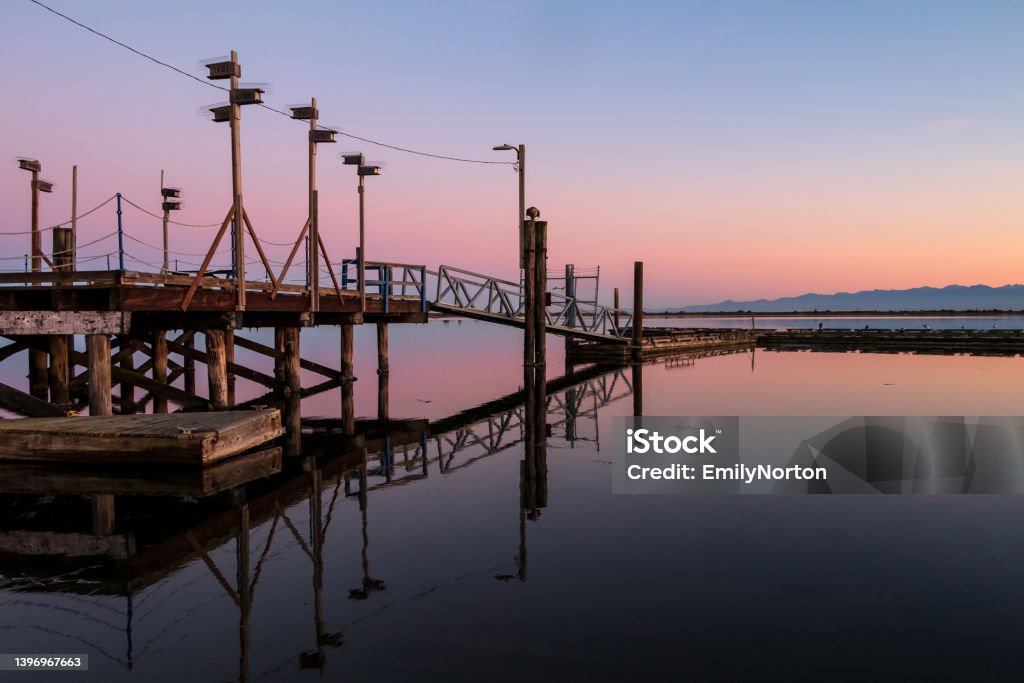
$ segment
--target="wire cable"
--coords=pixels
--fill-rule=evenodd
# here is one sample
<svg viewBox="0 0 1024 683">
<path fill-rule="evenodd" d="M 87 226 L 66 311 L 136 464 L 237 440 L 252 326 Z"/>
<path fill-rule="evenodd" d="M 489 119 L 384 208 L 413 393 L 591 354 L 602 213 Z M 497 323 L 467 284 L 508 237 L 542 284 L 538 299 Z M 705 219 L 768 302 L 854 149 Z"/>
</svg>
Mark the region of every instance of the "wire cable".
<svg viewBox="0 0 1024 683">
<path fill-rule="evenodd" d="M 28 0 L 34 4 L 96 35 L 137 55 L 195 81 L 222 91 L 229 91 L 229 89 L 196 76 L 141 51 L 111 37 L 48 6 L 39 0 Z M 340 135 L 397 151 L 437 159 L 467 163 L 495 165 L 516 165 L 516 162 L 472 159 L 424 152 L 393 145 L 362 137 L 338 131 Z M 285 116 L 291 119 L 291 114 L 262 103 L 261 107 Z M 322 129 L 328 130 L 322 126 L 318 126 Z"/>
</svg>

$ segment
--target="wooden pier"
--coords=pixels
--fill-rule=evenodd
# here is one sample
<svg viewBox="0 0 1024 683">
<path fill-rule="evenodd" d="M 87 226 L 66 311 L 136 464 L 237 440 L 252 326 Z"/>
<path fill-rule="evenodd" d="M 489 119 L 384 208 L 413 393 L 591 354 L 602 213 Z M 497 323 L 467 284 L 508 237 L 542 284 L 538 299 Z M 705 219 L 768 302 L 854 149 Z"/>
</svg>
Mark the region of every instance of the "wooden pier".
<svg viewBox="0 0 1024 683">
<path fill-rule="evenodd" d="M 882 353 L 958 354 L 1011 356 L 1024 354 L 1024 330 L 932 330 L 926 329 L 904 330 L 880 329 L 792 329 L 780 331 L 762 331 L 758 336 L 757 343 L 760 348 L 782 350 L 851 351 Z"/>
<path fill-rule="evenodd" d="M 574 363 L 620 364 L 629 362 L 633 359 L 642 361 L 662 357 L 724 349 L 748 348 L 754 345 L 759 335 L 753 330 L 727 328 L 715 329 L 647 328 L 643 330 L 640 347 L 581 340 L 566 340 L 566 356 Z"/>
<path fill-rule="evenodd" d="M 79 463 L 91 462 L 148 464 L 183 464 L 206 465 L 259 446 L 282 435 L 281 414 L 276 408 L 262 411 L 229 411 L 195 414 L 191 413 L 76 417 L 32 418 L 0 421 L 0 460 L 43 461 Z"/>
</svg>

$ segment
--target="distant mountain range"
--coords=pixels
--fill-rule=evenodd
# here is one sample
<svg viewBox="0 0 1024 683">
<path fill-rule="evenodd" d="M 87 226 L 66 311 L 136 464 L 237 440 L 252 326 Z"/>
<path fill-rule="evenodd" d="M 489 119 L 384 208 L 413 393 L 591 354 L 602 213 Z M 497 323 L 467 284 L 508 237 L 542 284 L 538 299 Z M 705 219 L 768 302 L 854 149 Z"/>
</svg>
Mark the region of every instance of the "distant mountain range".
<svg viewBox="0 0 1024 683">
<path fill-rule="evenodd" d="M 661 309 L 665 312 L 785 312 L 850 311 L 1012 310 L 1017 311 L 1024 310 L 1024 285 L 1012 284 L 999 287 L 980 285 L 967 286 L 955 285 L 940 288 L 924 287 L 901 290 L 868 290 L 851 293 L 821 294 L 810 293 L 794 297 L 786 297 L 772 300 L 736 301 L 728 300 L 713 304 L 687 306 L 681 309 Z"/>
</svg>

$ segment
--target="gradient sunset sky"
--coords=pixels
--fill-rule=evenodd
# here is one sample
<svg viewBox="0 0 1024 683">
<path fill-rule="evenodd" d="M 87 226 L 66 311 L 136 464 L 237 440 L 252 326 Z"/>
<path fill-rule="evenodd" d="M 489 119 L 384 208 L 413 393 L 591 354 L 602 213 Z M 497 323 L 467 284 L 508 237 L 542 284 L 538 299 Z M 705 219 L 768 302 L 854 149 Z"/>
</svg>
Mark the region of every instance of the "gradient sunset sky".
<svg viewBox="0 0 1024 683">
<path fill-rule="evenodd" d="M 445 155 L 499 161 L 515 158 L 490 148 L 503 142 L 528 145 L 527 199 L 549 221 L 550 267 L 602 265 L 602 290 L 631 289 L 632 260 L 646 261 L 648 307 L 865 289 L 1024 282 L 1024 51 L 1022 2 L 320 2 L 288 3 L 178 0 L 172 3 L 46 0 L 53 8 L 196 76 L 205 75 L 198 61 L 238 50 L 244 82 L 270 82 L 267 103 L 281 108 L 317 97 L 323 123 L 362 137 Z M 231 201 L 229 128 L 199 116 L 200 107 L 226 100 L 222 93 L 136 56 L 24 0 L 0 3 L 3 122 L 0 132 L 0 232 L 28 229 L 28 174 L 17 168 L 16 156 L 36 157 L 56 189 L 41 200 L 44 227 L 69 218 L 71 165 L 79 164 L 81 211 L 118 192 L 157 211 L 160 170 L 185 191 L 186 208 L 174 217 L 195 224 L 221 220 Z M 460 163 L 419 157 L 344 138 L 319 149 L 320 227 L 334 260 L 351 256 L 357 239 L 356 176 L 336 153 L 357 150 L 387 165 L 383 176 L 367 180 L 368 258 L 455 266 L 515 278 L 517 181 L 511 166 Z M 244 202 L 259 234 L 273 243 L 295 238 L 306 217 L 306 137 L 303 125 L 262 109 L 246 107 L 242 119 Z M 195 254 L 209 245 L 214 229 L 180 228 L 172 234 L 172 249 Z M 160 222 L 126 208 L 126 231 L 145 242 L 160 244 Z M 115 216 L 109 206 L 81 224 L 79 244 L 112 231 Z M 17 257 L 29 249 L 28 235 L 3 236 L 0 256 Z M 130 241 L 125 250 L 159 264 L 160 252 Z M 269 245 L 270 257 L 283 261 L 287 247 Z M 0 269 L 21 269 L 21 261 L 7 260 Z M 99 254 L 110 241 L 81 251 Z"/>
</svg>

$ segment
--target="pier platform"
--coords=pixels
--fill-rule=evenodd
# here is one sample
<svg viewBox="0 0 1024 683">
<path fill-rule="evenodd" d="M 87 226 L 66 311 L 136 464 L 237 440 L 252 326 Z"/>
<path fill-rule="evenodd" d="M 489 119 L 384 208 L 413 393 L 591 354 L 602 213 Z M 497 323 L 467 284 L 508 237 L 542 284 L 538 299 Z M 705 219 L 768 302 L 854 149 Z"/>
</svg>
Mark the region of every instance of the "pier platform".
<svg viewBox="0 0 1024 683">
<path fill-rule="evenodd" d="M 31 418 L 0 421 L 0 460 L 37 461 L 80 463 L 186 464 L 206 465 L 259 446 L 282 435 L 281 413 L 276 408 L 258 411 L 230 411 L 202 413 L 148 414 L 78 417 Z"/>
<path fill-rule="evenodd" d="M 644 328 L 643 333 L 643 343 L 639 351 L 639 360 L 713 350 L 744 348 L 754 345 L 758 335 L 755 330 L 728 328 L 706 329 L 658 328 Z M 566 342 L 566 356 L 575 363 L 621 364 L 634 358 L 634 347 L 618 343 L 596 342 L 572 339 Z"/>
</svg>

